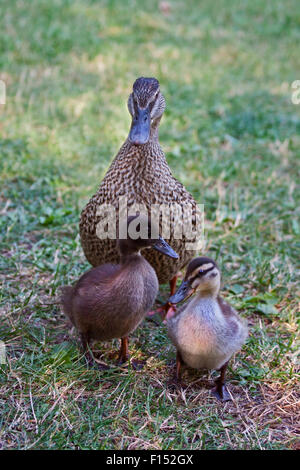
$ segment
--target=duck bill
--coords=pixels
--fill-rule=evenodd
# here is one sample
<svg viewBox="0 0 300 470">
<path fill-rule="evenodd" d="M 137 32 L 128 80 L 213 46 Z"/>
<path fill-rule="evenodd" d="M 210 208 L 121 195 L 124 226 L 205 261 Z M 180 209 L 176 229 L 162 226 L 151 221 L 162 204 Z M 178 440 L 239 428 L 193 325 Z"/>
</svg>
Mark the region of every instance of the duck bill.
<svg viewBox="0 0 300 470">
<path fill-rule="evenodd" d="M 159 237 L 159 239 L 153 246 L 153 248 L 162 253 L 172 258 L 177 259 L 178 259 L 178 255 L 177 254 L 162 237 Z"/>
<path fill-rule="evenodd" d="M 176 291 L 174 295 L 170 296 L 169 300 L 167 301 L 173 304 L 176 304 L 180 302 L 189 297 L 194 293 L 195 289 L 192 288 L 189 282 L 184 280 L 181 284 L 177 291 Z"/>
<path fill-rule="evenodd" d="M 129 140 L 135 145 L 142 145 L 148 142 L 150 136 L 150 132 L 151 120 L 149 108 L 144 109 L 138 108 L 135 116 L 133 119 L 129 135 Z"/>
</svg>

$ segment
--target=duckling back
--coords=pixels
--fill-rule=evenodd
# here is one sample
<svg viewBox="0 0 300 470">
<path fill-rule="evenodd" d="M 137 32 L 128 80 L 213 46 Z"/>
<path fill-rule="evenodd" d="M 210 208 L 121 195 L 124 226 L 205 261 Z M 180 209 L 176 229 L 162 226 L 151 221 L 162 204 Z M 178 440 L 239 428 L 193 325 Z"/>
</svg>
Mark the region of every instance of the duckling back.
<svg viewBox="0 0 300 470">
<path fill-rule="evenodd" d="M 74 287 L 65 291 L 62 303 L 65 312 L 79 331 L 90 339 L 101 340 L 109 340 L 115 338 L 121 338 L 128 335 L 137 328 L 155 301 L 158 290 L 158 281 L 154 270 L 142 256 L 138 255 L 131 259 L 130 263 L 124 267 L 120 265 L 103 265 L 92 269 L 83 275 Z"/>
</svg>

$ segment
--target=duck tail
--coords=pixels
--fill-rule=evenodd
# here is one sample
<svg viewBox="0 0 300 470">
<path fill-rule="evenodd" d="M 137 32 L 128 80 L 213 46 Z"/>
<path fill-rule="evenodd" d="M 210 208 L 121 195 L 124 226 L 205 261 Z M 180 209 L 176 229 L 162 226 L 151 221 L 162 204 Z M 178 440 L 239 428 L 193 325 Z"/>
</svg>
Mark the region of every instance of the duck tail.
<svg viewBox="0 0 300 470">
<path fill-rule="evenodd" d="M 73 287 L 69 286 L 62 286 L 60 290 L 60 303 L 65 314 L 73 324 L 72 300 L 73 294 Z"/>
</svg>

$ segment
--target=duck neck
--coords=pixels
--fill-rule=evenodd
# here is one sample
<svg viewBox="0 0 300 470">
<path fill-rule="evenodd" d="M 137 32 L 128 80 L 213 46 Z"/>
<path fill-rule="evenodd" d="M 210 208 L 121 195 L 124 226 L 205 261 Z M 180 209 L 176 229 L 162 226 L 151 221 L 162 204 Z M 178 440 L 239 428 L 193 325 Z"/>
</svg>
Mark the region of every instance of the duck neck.
<svg viewBox="0 0 300 470">
<path fill-rule="evenodd" d="M 196 293 L 197 298 L 200 299 L 198 298 L 205 299 L 203 298 L 208 299 L 217 300 L 217 298 L 219 294 L 219 288 L 213 288 L 209 289 L 198 291 Z"/>
<path fill-rule="evenodd" d="M 114 180 L 116 179 L 116 173 L 119 173 L 119 180 L 123 186 L 125 181 L 128 186 L 138 185 L 141 178 L 143 179 L 148 186 L 146 187 L 152 187 L 154 173 L 156 178 L 159 178 L 161 174 L 172 176 L 171 171 L 168 165 L 163 151 L 158 140 L 158 123 L 152 124 L 149 141 L 145 144 L 141 145 L 134 145 L 128 137 L 113 160 L 105 178 L 110 179 L 113 172 Z M 128 168 L 130 168 L 130 172 L 128 172 Z M 143 188 L 144 192 L 147 189 Z"/>
</svg>

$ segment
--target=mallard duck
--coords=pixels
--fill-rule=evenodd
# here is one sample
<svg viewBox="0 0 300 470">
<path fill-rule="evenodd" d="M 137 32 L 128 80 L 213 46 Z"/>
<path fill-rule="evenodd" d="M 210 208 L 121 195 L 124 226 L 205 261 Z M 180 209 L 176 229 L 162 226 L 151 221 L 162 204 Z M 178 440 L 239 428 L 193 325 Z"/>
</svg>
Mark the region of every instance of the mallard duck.
<svg viewBox="0 0 300 470">
<path fill-rule="evenodd" d="M 189 263 L 184 280 L 174 295 L 169 298 L 169 303 L 176 304 L 192 295 L 191 299 L 178 310 L 175 315 L 171 316 L 167 319 L 168 335 L 177 349 L 176 368 L 176 380 L 180 381 L 181 375 L 181 366 L 185 364 L 190 367 L 198 369 L 213 369 L 220 370 L 221 374 L 217 381 L 213 393 L 217 398 L 223 401 L 231 399 L 225 385 L 225 374 L 228 363 L 232 355 L 241 349 L 248 335 L 248 329 L 244 322 L 233 308 L 219 295 L 220 287 L 220 270 L 212 259 L 205 257 L 197 257 Z"/>
<path fill-rule="evenodd" d="M 110 340 L 114 338 L 121 338 L 121 347 L 119 356 L 120 362 L 125 362 L 128 358 L 128 335 L 136 329 L 143 319 L 154 302 L 158 291 L 158 281 L 155 271 L 140 253 L 142 248 L 153 248 L 163 254 L 175 259 L 178 257 L 174 250 L 159 236 L 151 239 L 151 226 L 148 220 L 138 215 L 129 217 L 125 228 L 127 228 L 126 238 L 117 240 L 117 247 L 120 254 L 120 264 L 105 264 L 94 268 L 83 274 L 74 287 L 66 286 L 62 289 L 61 301 L 63 310 L 80 333 L 82 344 L 89 364 L 94 363 L 89 351 L 89 340 Z M 147 230 L 145 239 L 140 228 L 136 228 L 143 225 Z M 136 234 L 134 240 L 132 233 Z"/>
<path fill-rule="evenodd" d="M 160 91 L 158 79 L 140 77 L 133 83 L 133 90 L 128 99 L 128 108 L 132 118 L 132 123 L 128 137 L 113 161 L 97 192 L 90 200 L 81 213 L 80 226 L 81 243 L 87 260 L 94 266 L 109 262 L 119 262 L 119 254 L 113 240 L 108 239 L 100 239 L 97 235 L 97 227 L 103 216 L 101 209 L 103 204 L 110 204 L 119 211 L 119 200 L 120 196 L 126 196 L 128 208 L 135 204 L 143 204 L 149 212 L 152 206 L 164 204 L 169 206 L 175 203 L 183 209 L 187 207 L 191 208 L 193 227 L 196 222 L 196 202 L 183 185 L 173 177 L 158 139 L 158 132 L 159 124 L 165 109 L 165 100 Z M 179 223 L 174 213 L 171 217 L 170 236 L 164 237 L 179 255 L 178 259 L 167 258 L 160 253 L 149 250 L 143 254 L 147 260 L 154 268 L 158 277 L 159 283 L 170 282 L 171 294 L 175 292 L 176 284 L 176 274 L 195 256 L 195 251 L 186 249 L 186 238 L 178 239 L 174 238 L 174 228 Z M 190 222 L 191 214 L 183 215 Z M 187 220 L 183 219 L 183 226 L 187 226 Z"/>
</svg>

